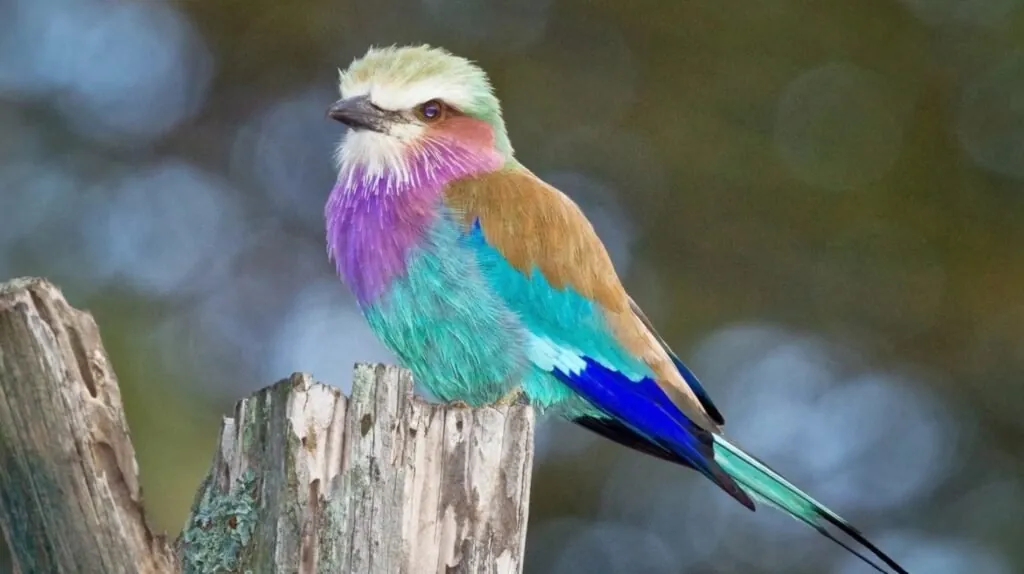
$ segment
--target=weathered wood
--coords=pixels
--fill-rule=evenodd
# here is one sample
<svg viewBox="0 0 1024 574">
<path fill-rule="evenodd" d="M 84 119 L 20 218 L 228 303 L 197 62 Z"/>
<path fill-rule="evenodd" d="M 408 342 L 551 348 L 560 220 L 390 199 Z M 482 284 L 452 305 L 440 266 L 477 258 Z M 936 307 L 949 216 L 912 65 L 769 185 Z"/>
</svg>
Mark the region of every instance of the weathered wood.
<svg viewBox="0 0 1024 574">
<path fill-rule="evenodd" d="M 179 544 L 185 572 L 212 572 L 220 568 L 233 572 L 390 574 L 521 573 L 526 530 L 533 449 L 533 412 L 528 406 L 468 409 L 426 403 L 412 396 L 412 383 L 408 372 L 394 367 L 356 365 L 352 397 L 347 400 L 337 389 L 314 382 L 308 375 L 297 374 L 238 403 L 234 418 L 225 418 L 213 467 L 199 492 Z"/>
<path fill-rule="evenodd" d="M 70 307 L 58 289 L 44 280 L 23 278 L 0 285 L 0 527 L 10 547 L 16 569 L 25 574 L 47 573 L 128 574 L 172 572 L 173 556 L 164 538 L 153 534 L 145 520 L 135 458 L 115 376 L 101 342 L 97 326 L 89 314 Z"/>
</svg>

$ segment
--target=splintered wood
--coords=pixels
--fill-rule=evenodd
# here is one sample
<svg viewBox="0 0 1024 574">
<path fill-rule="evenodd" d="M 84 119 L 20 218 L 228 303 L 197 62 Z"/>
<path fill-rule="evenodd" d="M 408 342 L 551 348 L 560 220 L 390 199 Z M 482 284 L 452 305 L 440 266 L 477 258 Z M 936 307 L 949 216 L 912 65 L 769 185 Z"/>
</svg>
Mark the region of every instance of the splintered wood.
<svg viewBox="0 0 1024 574">
<path fill-rule="evenodd" d="M 334 389 L 315 382 L 307 375 L 297 374 L 239 403 L 234 418 L 225 419 L 213 468 L 198 495 L 180 542 L 185 572 L 208 572 L 220 566 L 228 571 L 377 574 L 457 573 L 510 574 L 522 572 L 533 449 L 533 412 L 528 406 L 468 409 L 426 403 L 412 396 L 412 382 L 407 371 L 392 367 L 356 365 L 351 399 Z"/>
</svg>

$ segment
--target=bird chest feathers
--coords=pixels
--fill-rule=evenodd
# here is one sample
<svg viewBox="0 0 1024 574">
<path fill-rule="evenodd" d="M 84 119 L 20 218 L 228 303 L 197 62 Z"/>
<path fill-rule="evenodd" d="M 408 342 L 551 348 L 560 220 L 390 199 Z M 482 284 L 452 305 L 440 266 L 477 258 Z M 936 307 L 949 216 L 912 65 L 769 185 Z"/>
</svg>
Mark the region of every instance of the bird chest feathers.
<svg viewBox="0 0 1024 574">
<path fill-rule="evenodd" d="M 349 285 L 373 331 L 411 369 L 417 381 L 439 398 L 458 397 L 470 404 L 485 404 L 498 399 L 512 389 L 527 362 L 522 341 L 524 337 L 519 321 L 484 283 L 474 253 L 468 248 L 457 223 L 448 216 L 438 194 L 430 195 L 414 190 L 396 194 L 370 193 L 350 188 L 333 197 L 328 220 L 329 248 L 342 278 Z"/>
<path fill-rule="evenodd" d="M 414 189 L 397 191 L 359 179 L 354 185 L 340 181 L 332 193 L 327 209 L 328 250 L 335 261 L 339 274 L 352 290 L 360 304 L 364 305 L 378 298 L 395 279 L 405 273 L 410 252 L 423 244 L 431 227 L 439 215 L 437 194 Z"/>
</svg>

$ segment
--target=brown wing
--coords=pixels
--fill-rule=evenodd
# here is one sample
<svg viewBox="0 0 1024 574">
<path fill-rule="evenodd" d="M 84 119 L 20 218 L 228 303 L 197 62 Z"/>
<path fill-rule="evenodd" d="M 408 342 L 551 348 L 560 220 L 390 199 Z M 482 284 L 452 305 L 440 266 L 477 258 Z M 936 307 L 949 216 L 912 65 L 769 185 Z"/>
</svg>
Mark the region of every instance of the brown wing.
<svg viewBox="0 0 1024 574">
<path fill-rule="evenodd" d="M 669 352 L 638 311 L 623 287 L 604 246 L 584 214 L 571 199 L 524 168 L 513 168 L 455 182 L 445 192 L 445 202 L 467 228 L 477 220 L 487 242 L 501 253 L 512 266 L 528 276 L 537 268 L 552 286 L 559 289 L 570 288 L 601 305 L 610 328 L 622 346 L 646 363 L 655 374 L 655 380 L 671 400 L 691 421 L 708 431 L 719 432 L 718 424 L 677 369 Z"/>
</svg>

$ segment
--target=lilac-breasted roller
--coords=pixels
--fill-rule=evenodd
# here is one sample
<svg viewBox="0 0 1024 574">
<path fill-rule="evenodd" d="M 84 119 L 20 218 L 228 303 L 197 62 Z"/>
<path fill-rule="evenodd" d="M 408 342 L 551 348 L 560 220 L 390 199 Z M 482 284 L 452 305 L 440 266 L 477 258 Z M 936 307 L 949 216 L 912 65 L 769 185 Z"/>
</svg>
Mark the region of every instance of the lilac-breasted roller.
<svg viewBox="0 0 1024 574">
<path fill-rule="evenodd" d="M 540 411 L 556 413 L 613 441 L 700 472 L 751 511 L 759 501 L 778 508 L 843 545 L 881 572 L 887 571 L 855 546 L 860 545 L 898 574 L 907 572 L 843 519 L 722 436 L 723 416 L 693 373 L 674 354 L 624 288 L 601 241 L 577 204 L 516 161 L 497 99 L 485 71 L 469 61 L 441 49 L 423 46 L 372 49 L 340 74 L 340 98 L 327 113 L 349 127 L 338 150 L 339 175 L 325 208 L 328 253 L 374 332 L 412 372 L 416 380 L 440 399 L 477 406 L 526 400 Z"/>
</svg>

